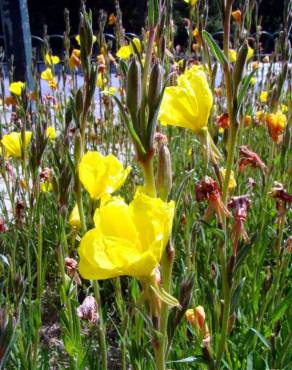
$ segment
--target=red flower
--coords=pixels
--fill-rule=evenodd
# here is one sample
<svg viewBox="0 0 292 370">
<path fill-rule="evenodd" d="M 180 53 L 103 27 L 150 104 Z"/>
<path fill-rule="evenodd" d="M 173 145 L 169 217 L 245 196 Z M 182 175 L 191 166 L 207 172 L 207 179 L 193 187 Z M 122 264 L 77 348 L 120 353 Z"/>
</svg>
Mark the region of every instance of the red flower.
<svg viewBox="0 0 292 370">
<path fill-rule="evenodd" d="M 244 195 L 242 196 L 232 197 L 228 204 L 228 208 L 233 210 L 234 219 L 234 223 L 232 232 L 233 246 L 233 255 L 236 256 L 237 254 L 238 242 L 241 236 L 242 236 L 245 241 L 249 241 L 249 238 L 245 229 L 244 226 L 247 217 L 247 213 L 250 207 L 250 200 L 249 195 Z"/>
<path fill-rule="evenodd" d="M 240 148 L 240 152 L 239 171 L 243 171 L 248 165 L 251 165 L 255 170 L 258 166 L 263 172 L 265 170 L 266 166 L 259 156 L 254 152 L 250 150 L 247 146 L 241 146 Z"/>
<path fill-rule="evenodd" d="M 208 206 L 204 216 L 204 220 L 209 220 L 213 213 L 215 213 L 219 224 L 223 224 L 223 216 L 229 217 L 232 216 L 224 204 L 221 198 L 218 185 L 212 178 L 206 176 L 203 181 L 199 181 L 196 185 L 196 198 L 198 202 L 205 200 L 208 200 Z"/>
</svg>

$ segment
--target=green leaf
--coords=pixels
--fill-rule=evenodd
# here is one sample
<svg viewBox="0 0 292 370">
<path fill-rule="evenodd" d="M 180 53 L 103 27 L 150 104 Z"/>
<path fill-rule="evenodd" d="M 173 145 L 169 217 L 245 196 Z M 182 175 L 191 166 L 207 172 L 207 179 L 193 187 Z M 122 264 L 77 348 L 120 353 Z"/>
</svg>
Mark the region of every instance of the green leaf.
<svg viewBox="0 0 292 370">
<path fill-rule="evenodd" d="M 148 4 L 148 13 L 149 25 L 150 27 L 154 27 L 157 25 L 159 17 L 159 0 L 149 0 Z"/>
<path fill-rule="evenodd" d="M 253 328 L 249 329 L 258 336 L 258 337 L 266 347 L 270 350 L 271 350 L 271 347 L 269 341 L 266 339 L 265 339 L 263 335 L 255 329 Z"/>
<path fill-rule="evenodd" d="M 237 110 L 236 114 L 240 109 L 243 102 L 244 98 L 245 97 L 250 84 L 250 82 L 256 71 L 257 70 L 253 70 L 249 75 L 245 76 L 237 98 Z"/>
<path fill-rule="evenodd" d="M 225 235 L 224 231 L 218 228 L 211 225 L 205 221 L 203 220 L 199 220 L 199 222 L 203 224 L 205 226 L 210 229 L 210 230 L 215 236 L 223 241 L 225 240 Z"/>
<path fill-rule="evenodd" d="M 234 292 L 231 299 L 231 305 L 230 309 L 231 315 L 234 312 L 238 304 L 240 296 L 240 294 L 246 280 L 246 277 L 243 277 L 240 282 L 234 291 Z"/>
<path fill-rule="evenodd" d="M 212 36 L 205 30 L 203 30 L 202 33 L 203 38 L 208 45 L 212 53 L 219 63 L 224 67 L 227 65 L 228 65 L 228 61 L 225 55 L 216 42 Z"/>
<path fill-rule="evenodd" d="M 286 296 L 280 303 L 276 308 L 272 315 L 271 320 L 271 325 L 278 321 L 285 313 L 288 308 L 290 307 L 292 298 L 292 290 L 290 290 L 290 291 Z"/>
<path fill-rule="evenodd" d="M 256 239 L 258 234 L 256 232 L 255 234 L 252 238 L 249 244 L 244 245 L 239 248 L 239 252 L 238 253 L 235 267 L 234 272 L 236 272 L 240 267 L 243 263 L 245 259 L 250 251 Z"/>
<path fill-rule="evenodd" d="M 124 60 L 120 59 L 119 62 L 120 69 L 123 75 L 126 76 L 127 76 L 128 70 L 128 66 L 126 62 Z"/>
<path fill-rule="evenodd" d="M 119 99 L 115 96 L 113 94 L 112 98 L 114 99 L 118 106 L 124 122 L 129 132 L 136 147 L 140 154 L 145 155 L 146 155 L 146 151 L 142 143 L 133 126 L 127 114 L 126 113 L 124 108 L 122 104 Z"/>
</svg>

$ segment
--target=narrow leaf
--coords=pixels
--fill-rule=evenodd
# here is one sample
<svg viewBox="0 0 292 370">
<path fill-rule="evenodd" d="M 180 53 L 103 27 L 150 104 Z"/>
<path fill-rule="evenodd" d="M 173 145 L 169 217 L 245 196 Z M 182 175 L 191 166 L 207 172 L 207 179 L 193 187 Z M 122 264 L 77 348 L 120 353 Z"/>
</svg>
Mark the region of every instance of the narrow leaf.
<svg viewBox="0 0 292 370">
<path fill-rule="evenodd" d="M 205 40 L 209 47 L 212 53 L 217 60 L 221 65 L 223 67 L 227 65 L 228 63 L 228 61 L 225 55 L 216 42 L 212 36 L 205 30 L 203 30 L 202 33 L 203 39 Z"/>
</svg>

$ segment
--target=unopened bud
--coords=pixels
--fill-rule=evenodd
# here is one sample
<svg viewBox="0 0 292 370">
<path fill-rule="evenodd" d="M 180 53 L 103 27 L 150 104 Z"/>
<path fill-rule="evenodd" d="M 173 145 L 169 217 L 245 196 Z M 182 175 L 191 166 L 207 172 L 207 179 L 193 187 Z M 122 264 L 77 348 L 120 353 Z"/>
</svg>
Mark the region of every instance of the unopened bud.
<svg viewBox="0 0 292 370">
<path fill-rule="evenodd" d="M 96 301 L 93 296 L 89 296 L 84 299 L 84 300 L 82 304 L 77 309 L 77 314 L 79 318 L 89 321 L 91 323 L 95 323 L 99 320 L 97 309 L 97 305 Z"/>
<path fill-rule="evenodd" d="M 162 199 L 167 199 L 167 197 L 172 187 L 172 173 L 171 156 L 168 147 L 164 144 L 162 144 L 159 149 L 158 158 L 158 163 L 156 179 L 156 184 L 159 195 Z"/>
<path fill-rule="evenodd" d="M 233 77 L 234 91 L 237 92 L 238 87 L 240 82 L 241 82 L 242 77 L 246 62 L 248 54 L 248 46 L 247 42 L 244 42 L 240 49 L 239 49 L 236 61 L 233 72 Z"/>
<path fill-rule="evenodd" d="M 79 30 L 80 42 L 81 50 L 81 54 L 83 54 L 87 57 L 91 55 L 93 44 L 93 34 L 91 25 L 90 12 L 89 15 L 84 12 L 84 14 L 81 14 L 81 17 Z"/>
<path fill-rule="evenodd" d="M 157 108 L 157 103 L 158 103 L 162 88 L 162 68 L 157 62 L 153 67 L 150 76 L 149 86 L 148 97 L 148 103 L 150 110 L 156 110 Z"/>
<path fill-rule="evenodd" d="M 130 64 L 127 77 L 127 83 L 126 102 L 128 110 L 129 110 L 132 117 L 136 117 L 141 104 L 141 69 L 140 65 L 136 59 L 133 59 Z"/>
<path fill-rule="evenodd" d="M 81 117 L 80 116 L 83 110 L 83 95 L 82 88 L 79 88 L 77 91 L 76 95 L 75 100 L 76 111 L 77 117 Z"/>
<path fill-rule="evenodd" d="M 79 130 L 76 130 L 75 137 L 74 154 L 74 160 L 77 165 L 80 159 L 81 154 L 82 142 L 81 135 Z"/>
<path fill-rule="evenodd" d="M 209 339 L 209 331 L 208 326 L 206 322 L 206 317 L 204 309 L 202 306 L 198 306 L 194 309 L 188 309 L 185 314 L 188 322 L 189 322 L 195 327 L 197 331 L 200 336 L 203 336 L 204 339 Z"/>
</svg>

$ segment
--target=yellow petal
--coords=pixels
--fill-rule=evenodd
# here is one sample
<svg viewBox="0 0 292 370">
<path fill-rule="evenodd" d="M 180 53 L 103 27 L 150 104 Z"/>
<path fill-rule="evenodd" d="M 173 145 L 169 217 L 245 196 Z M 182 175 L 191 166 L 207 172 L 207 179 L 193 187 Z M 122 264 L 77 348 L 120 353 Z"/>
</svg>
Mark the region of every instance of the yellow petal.
<svg viewBox="0 0 292 370">
<path fill-rule="evenodd" d="M 60 62 L 60 58 L 57 56 L 51 55 L 47 53 L 45 56 L 45 60 L 48 65 L 57 64 Z"/>
<path fill-rule="evenodd" d="M 196 132 L 207 126 L 209 116 L 213 102 L 212 94 L 207 81 L 206 76 L 201 66 L 193 66 L 178 78 L 178 85 L 173 87 L 169 87 L 165 90 L 159 114 L 159 119 L 163 125 L 167 125 L 168 124 L 191 129 Z"/>
<path fill-rule="evenodd" d="M 149 277 L 154 269 L 160 261 L 162 254 L 170 235 L 174 210 L 174 202 L 167 203 L 157 198 L 151 198 L 140 191 L 138 191 L 133 201 L 128 205 L 120 198 L 113 198 L 98 210 L 95 213 L 94 219 L 96 227 L 85 234 L 81 241 L 78 251 L 80 258 L 79 270 L 83 277 L 89 279 L 105 279 L 122 275 L 127 275 L 139 277 Z"/>
<path fill-rule="evenodd" d="M 129 45 L 124 45 L 126 46 L 122 46 L 118 51 L 117 54 L 116 54 L 118 58 L 123 59 L 127 59 L 131 56 L 133 51 L 132 52 L 132 47 Z"/>
<path fill-rule="evenodd" d="M 73 209 L 69 217 L 69 222 L 70 226 L 76 228 L 80 228 L 81 224 L 80 216 L 79 214 L 78 205 L 76 204 Z"/>
<path fill-rule="evenodd" d="M 79 167 L 79 177 L 81 182 L 92 198 L 100 198 L 104 193 L 110 194 L 117 190 L 123 184 L 131 170 L 131 166 L 124 169 L 122 164 L 114 155 L 104 156 L 97 152 L 88 151 L 81 159 Z"/>
<path fill-rule="evenodd" d="M 51 68 L 48 68 L 44 70 L 41 74 L 41 79 L 46 80 L 44 81 L 49 81 L 54 79 L 54 76 L 52 72 Z"/>
<path fill-rule="evenodd" d="M 24 89 L 25 85 L 25 83 L 20 81 L 16 82 L 14 82 L 9 85 L 9 91 L 13 94 L 17 96 L 20 96 L 23 89 Z"/>
<path fill-rule="evenodd" d="M 47 127 L 46 132 L 46 137 L 50 140 L 55 140 L 56 138 L 56 132 L 55 128 L 50 126 L 51 127 Z"/>
<path fill-rule="evenodd" d="M 22 143 L 21 138 L 21 133 L 13 132 L 11 133 L 3 136 L 1 142 L 5 148 L 7 156 L 20 157 L 21 157 L 21 147 Z M 26 131 L 25 134 L 25 138 L 24 149 L 26 149 L 31 139 L 32 134 L 30 131 Z"/>
</svg>

